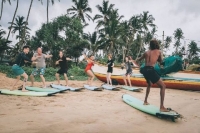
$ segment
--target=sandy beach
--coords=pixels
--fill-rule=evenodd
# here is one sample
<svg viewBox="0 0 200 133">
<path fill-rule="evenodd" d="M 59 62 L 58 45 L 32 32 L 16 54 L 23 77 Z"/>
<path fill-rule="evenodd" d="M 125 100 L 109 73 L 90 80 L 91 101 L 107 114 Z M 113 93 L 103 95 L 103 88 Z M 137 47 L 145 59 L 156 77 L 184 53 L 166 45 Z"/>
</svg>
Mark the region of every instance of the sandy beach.
<svg viewBox="0 0 200 133">
<path fill-rule="evenodd" d="M 156 117 L 139 111 L 124 103 L 121 98 L 123 94 L 129 94 L 142 100 L 144 99 L 146 87 L 142 92 L 132 92 L 127 90 L 113 91 L 104 90 L 100 92 L 96 91 L 83 90 L 79 92 L 69 92 L 61 93 L 48 97 L 32 97 L 24 96 L 0 95 L 0 133 L 200 133 L 200 93 L 198 92 L 187 91 L 170 89 L 166 89 L 165 106 L 174 109 L 185 117 L 182 119 L 178 119 L 175 123 L 170 120 L 162 119 Z M 152 88 L 149 97 L 149 103 L 158 106 L 160 101 L 159 90 L 158 88 Z M 0 88 L 9 89 L 15 79 L 7 78 L 5 74 L 0 73 L 0 80 L 1 86 Z M 87 81 L 73 81 L 69 80 L 69 85 L 75 87 L 82 87 Z M 100 86 L 103 82 L 97 81 L 93 82 L 96 86 Z M 42 83 L 36 81 L 35 86 L 42 86 Z M 21 85 L 23 81 L 20 81 L 16 87 Z M 26 84 L 30 85 L 30 81 Z M 46 82 L 49 84 L 53 82 Z M 62 81 L 63 85 L 64 81 Z"/>
</svg>

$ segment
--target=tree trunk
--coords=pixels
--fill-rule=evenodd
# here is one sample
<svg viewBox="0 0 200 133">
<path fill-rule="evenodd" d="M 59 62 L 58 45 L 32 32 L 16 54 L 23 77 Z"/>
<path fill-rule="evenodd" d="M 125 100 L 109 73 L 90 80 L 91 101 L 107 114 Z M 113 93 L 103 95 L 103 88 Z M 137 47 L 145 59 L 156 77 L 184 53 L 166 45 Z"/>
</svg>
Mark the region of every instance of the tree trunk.
<svg viewBox="0 0 200 133">
<path fill-rule="evenodd" d="M 48 11 L 49 4 L 49 0 L 47 0 L 47 24 L 49 22 Z"/>
<path fill-rule="evenodd" d="M 137 59 L 140 54 L 142 47 L 142 37 L 141 39 L 140 48 L 138 54 L 136 58 Z"/>
<path fill-rule="evenodd" d="M 3 9 L 3 0 L 2 1 L 1 5 L 1 9 L 0 20 L 1 20 Z"/>
<path fill-rule="evenodd" d="M 7 42 L 8 41 L 10 34 L 13 24 L 13 22 L 15 18 L 15 17 L 18 7 L 19 0 L 17 0 L 17 3 L 14 15 L 12 21 L 9 31 L 7 38 Z"/>
<path fill-rule="evenodd" d="M 113 41 L 110 41 L 110 42 L 109 54 L 114 54 L 113 49 Z"/>
<path fill-rule="evenodd" d="M 31 0 L 30 7 L 29 5 L 29 10 L 27 16 L 25 26 L 23 30 L 23 34 L 22 38 L 21 42 L 22 40 L 22 45 L 25 41 L 26 29 L 28 22 L 28 20 L 30 12 L 32 5 L 33 0 Z"/>
</svg>

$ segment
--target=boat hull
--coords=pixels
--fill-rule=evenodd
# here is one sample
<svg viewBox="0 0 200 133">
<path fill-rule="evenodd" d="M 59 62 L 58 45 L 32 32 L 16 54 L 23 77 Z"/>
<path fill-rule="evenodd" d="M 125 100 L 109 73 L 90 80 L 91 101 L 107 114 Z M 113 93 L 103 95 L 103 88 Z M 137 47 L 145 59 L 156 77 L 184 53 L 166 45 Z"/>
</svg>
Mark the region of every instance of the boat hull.
<svg viewBox="0 0 200 133">
<path fill-rule="evenodd" d="M 173 89 L 190 90 L 196 91 L 200 91 L 200 82 L 196 81 L 188 81 L 180 80 L 182 81 L 176 80 L 168 79 L 170 80 L 165 79 L 167 80 L 163 80 L 163 81 L 165 84 L 167 88 Z M 145 87 L 147 86 L 146 80 L 142 77 L 132 77 L 130 78 L 132 85 L 138 86 Z M 112 80 L 116 80 L 120 85 L 124 85 L 124 83 L 123 76 L 117 75 L 112 75 L 111 78 Z M 106 79 L 106 74 L 103 74 L 94 72 L 95 76 L 101 81 L 103 82 L 107 82 Z M 152 87 L 159 87 L 155 84 L 153 84 Z"/>
</svg>

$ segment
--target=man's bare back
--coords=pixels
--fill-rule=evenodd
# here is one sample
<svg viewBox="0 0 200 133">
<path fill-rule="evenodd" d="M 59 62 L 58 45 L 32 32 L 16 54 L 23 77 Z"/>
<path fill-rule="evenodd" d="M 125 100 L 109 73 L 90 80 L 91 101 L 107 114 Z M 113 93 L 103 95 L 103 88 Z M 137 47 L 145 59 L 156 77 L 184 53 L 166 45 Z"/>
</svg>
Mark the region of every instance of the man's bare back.
<svg viewBox="0 0 200 133">
<path fill-rule="evenodd" d="M 155 50 L 149 50 L 144 53 L 145 62 L 145 66 L 153 66 L 153 68 L 157 61 L 160 62 L 162 62 L 161 51 L 157 49 L 153 49 Z"/>
</svg>

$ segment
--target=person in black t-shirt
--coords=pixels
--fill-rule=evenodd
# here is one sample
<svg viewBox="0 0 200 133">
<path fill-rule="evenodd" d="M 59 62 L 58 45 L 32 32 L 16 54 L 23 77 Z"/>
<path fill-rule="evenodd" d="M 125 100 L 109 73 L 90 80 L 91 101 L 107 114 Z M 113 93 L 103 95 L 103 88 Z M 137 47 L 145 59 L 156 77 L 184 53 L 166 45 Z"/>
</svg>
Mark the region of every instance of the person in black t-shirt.
<svg viewBox="0 0 200 133">
<path fill-rule="evenodd" d="M 107 84 L 113 85 L 112 84 L 111 75 L 113 71 L 114 63 L 114 61 L 112 59 L 112 55 L 110 54 L 108 54 L 108 58 L 107 65 L 108 68 L 107 73 Z"/>
<path fill-rule="evenodd" d="M 26 83 L 28 79 L 28 76 L 25 72 L 21 67 L 22 66 L 27 62 L 32 62 L 32 60 L 27 57 L 26 58 L 26 54 L 30 53 L 29 52 L 29 46 L 24 46 L 23 48 L 23 52 L 18 54 L 17 59 L 16 57 L 15 63 L 12 67 L 12 70 L 15 75 L 17 78 L 13 85 L 12 84 L 12 88 L 10 89 L 11 91 L 14 90 L 14 87 L 20 79 L 21 75 L 22 76 L 24 77 L 24 81 L 22 89 L 22 91 L 27 91 L 25 88 Z"/>
<path fill-rule="evenodd" d="M 68 79 L 67 75 L 68 67 L 67 62 L 68 60 L 72 60 L 73 59 L 67 58 L 64 56 L 62 51 L 59 51 L 59 57 L 58 61 L 56 61 L 57 66 L 59 63 L 60 68 L 55 75 L 59 85 L 60 83 L 60 77 L 59 79 L 60 74 L 63 74 L 66 82 L 66 86 L 68 86 Z"/>
</svg>

